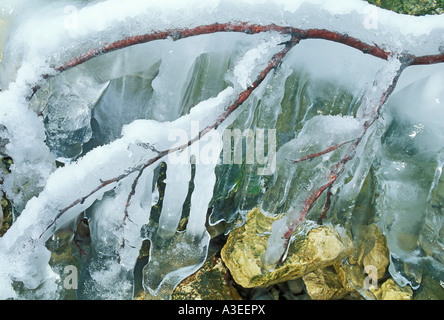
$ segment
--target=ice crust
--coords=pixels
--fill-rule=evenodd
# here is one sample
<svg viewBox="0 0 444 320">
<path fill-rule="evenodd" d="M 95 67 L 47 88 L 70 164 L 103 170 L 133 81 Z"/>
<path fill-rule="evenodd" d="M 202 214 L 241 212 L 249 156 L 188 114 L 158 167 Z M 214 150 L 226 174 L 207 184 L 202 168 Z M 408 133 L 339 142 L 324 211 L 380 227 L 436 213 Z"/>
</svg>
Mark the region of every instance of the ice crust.
<svg viewBox="0 0 444 320">
<path fill-rule="evenodd" d="M 443 16 L 411 17 L 379 9 L 357 0 L 328 2 L 317 0 L 295 1 L 178 1 L 112 0 L 90 3 L 5 0 L 0 5 L 0 20 L 7 20 L 0 67 L 0 125 L 5 127 L 0 137 L 8 142 L 2 150 L 14 160 L 10 174 L 1 173 L 2 189 L 14 203 L 15 217 L 13 225 L 0 240 L 0 298 L 32 298 L 58 299 L 63 291 L 61 276 L 49 265 L 50 253 L 45 244 L 56 231 L 70 225 L 85 209 L 89 214 L 93 247 L 81 284 L 79 297 L 86 299 L 132 298 L 134 282 L 133 270 L 144 238 L 140 231 L 150 220 L 155 169 L 159 161 L 144 169 L 143 164 L 174 144 L 168 134 L 175 130 L 189 138 L 196 134 L 191 123 L 198 121 L 200 130 L 211 124 L 230 102 L 254 81 L 261 69 L 288 38 L 272 33 L 257 35 L 220 34 L 196 37 L 174 42 L 170 39 L 127 48 L 98 58 L 45 82 L 41 77 L 72 58 L 108 43 L 133 35 L 171 28 L 189 28 L 205 24 L 242 21 L 338 31 L 396 52 L 435 54 L 441 51 L 444 41 Z M 315 177 L 304 177 L 308 183 L 301 186 L 297 197 L 291 198 L 287 215 L 273 225 L 266 262 L 271 264 L 281 257 L 282 240 L 280 236 L 300 211 L 301 203 L 313 186 L 324 180 L 333 162 L 314 161 L 297 168 L 288 164 L 288 157 L 297 157 L 307 150 L 320 150 L 357 136 L 362 124 L 374 111 L 374 102 L 387 87 L 400 64 L 395 57 L 387 63 L 341 45 L 319 40 L 307 40 L 294 48 L 275 76 L 269 76 L 245 106 L 199 142 L 168 158 L 165 196 L 158 228 L 148 238 L 151 243 L 150 259 L 143 272 L 145 291 L 165 298 L 181 280 L 199 268 L 206 258 L 210 239 L 205 225 L 216 179 L 217 157 L 221 150 L 221 133 L 258 99 L 277 106 L 284 97 L 285 82 L 297 68 L 303 68 L 313 79 L 324 78 L 355 93 L 367 92 L 356 115 L 318 115 L 306 120 L 296 138 L 279 147 L 275 188 L 268 191 L 269 199 L 281 194 L 283 202 L 291 192 L 290 186 L 279 189 L 281 177 L 301 179 L 300 172 L 319 172 Z M 383 189 L 378 210 L 393 258 L 402 262 L 390 265 L 393 277 L 403 271 L 402 261 L 416 265 L 423 257 L 400 242 L 400 233 L 414 234 L 425 245 L 442 233 L 442 219 L 435 216 L 429 203 L 441 184 L 443 142 L 442 113 L 442 66 L 418 68 L 403 75 L 389 105 L 388 120 L 371 129 L 356 152 L 368 161 L 354 161 L 347 168 L 351 173 L 339 183 L 343 203 L 351 203 L 360 188 L 374 158 L 383 163 L 377 175 Z M 185 112 L 181 100 L 195 60 L 210 52 L 225 55 L 227 63 L 219 65 L 219 70 L 229 69 L 224 75 L 224 87 L 211 97 L 204 96 Z M 194 190 L 191 196 L 190 216 L 185 231 L 177 231 L 189 185 L 193 157 L 201 159 L 195 165 Z M 411 142 L 415 149 L 411 164 L 391 154 L 383 143 L 401 145 Z M 429 173 L 432 184 L 413 180 L 419 156 L 435 165 Z M 382 128 L 401 124 L 410 129 L 405 136 L 383 136 Z M 108 180 L 123 175 L 122 179 L 104 186 L 57 217 L 58 213 Z M 407 230 L 413 217 L 430 225 L 429 229 Z M 123 214 L 136 177 L 143 168 L 123 224 Z M 396 276 L 398 282 L 416 284 L 417 274 Z M 264 201 L 263 206 L 269 214 L 275 214 L 276 203 Z M 280 113 L 277 107 L 263 114 L 276 119 Z M 41 91 L 28 102 L 35 84 L 42 85 Z M 202 161 L 211 144 L 211 161 Z M 131 90 L 136 82 L 148 90 Z M 94 135 L 93 121 L 100 127 L 100 134 Z M 182 163 L 174 163 L 174 156 L 182 157 Z M 438 257 L 442 251 L 429 249 Z M 57 168 L 56 159 L 66 164 Z M 42 109 L 45 120 L 36 115 Z M 438 258 L 429 258 L 434 267 Z M 20 283 L 25 290 L 14 290 Z"/>
</svg>

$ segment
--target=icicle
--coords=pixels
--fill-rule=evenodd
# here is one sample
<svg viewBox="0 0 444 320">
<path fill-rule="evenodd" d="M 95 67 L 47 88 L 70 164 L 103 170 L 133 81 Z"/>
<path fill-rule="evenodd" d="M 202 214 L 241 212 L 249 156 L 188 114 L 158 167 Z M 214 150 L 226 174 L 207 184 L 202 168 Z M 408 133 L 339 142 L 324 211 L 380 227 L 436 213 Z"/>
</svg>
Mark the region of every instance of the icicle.
<svg viewBox="0 0 444 320">
<path fill-rule="evenodd" d="M 168 207 L 162 210 L 157 233 L 164 239 L 152 238 L 150 260 L 144 268 L 144 287 L 149 294 L 164 298 L 168 298 L 175 286 L 186 277 L 197 270 L 205 261 L 210 238 L 205 226 L 208 207 L 211 200 L 216 179 L 214 171 L 221 149 L 221 135 L 215 131 L 207 134 L 206 138 L 199 141 L 199 149 L 194 148 L 193 156 L 189 158 L 197 162 L 194 179 L 194 188 L 191 199 L 190 214 L 185 232 L 176 232 L 181 214 L 181 209 L 188 191 L 188 184 L 191 172 L 191 164 L 173 163 L 171 161 L 167 163 L 167 183 L 163 205 Z M 181 151 L 187 154 L 191 147 Z"/>
<path fill-rule="evenodd" d="M 325 154 L 321 150 L 327 150 L 328 144 L 313 154 L 313 158 L 323 159 L 312 162 L 304 161 L 298 164 L 297 180 L 298 189 L 296 193 L 296 198 L 292 203 L 292 207 L 279 219 L 273 223 L 271 234 L 267 242 L 268 247 L 262 259 L 265 269 L 271 269 L 285 257 L 291 238 L 297 227 L 305 218 L 320 195 L 338 179 L 342 180 L 341 174 L 345 169 L 345 164 L 354 158 L 358 145 L 351 143 L 344 148 L 337 148 L 341 155 L 339 163 L 333 160 L 330 152 L 324 157 L 320 157 Z M 330 146 L 335 145 L 339 146 L 341 142 L 367 140 L 367 135 L 371 133 L 373 129 L 368 130 L 370 125 L 377 120 L 381 107 L 385 102 L 387 97 L 391 92 L 402 67 L 400 60 L 393 56 L 379 72 L 376 80 L 365 96 L 358 110 L 356 118 L 339 116 L 317 116 L 306 122 L 298 137 L 288 143 L 286 147 L 293 153 L 297 147 L 303 146 L 311 148 L 324 143 L 336 135 L 336 139 L 341 139 L 341 141 L 330 141 Z M 367 164 L 363 176 L 364 178 L 371 165 Z M 283 167 L 295 165 L 283 162 Z M 369 141 L 366 146 L 371 147 L 373 142 Z M 300 181 L 307 181 L 302 186 Z M 343 188 L 346 183 L 342 182 Z M 362 177 L 360 183 L 364 182 Z M 345 189 L 351 187 L 346 185 Z M 371 139 L 375 139 L 374 135 Z"/>
<path fill-rule="evenodd" d="M 166 185 L 165 189 L 165 193 L 162 206 L 162 210 L 159 221 L 158 235 L 164 239 L 169 239 L 173 237 L 176 232 L 178 226 L 181 218 L 183 205 L 188 193 L 189 183 L 191 176 L 191 165 L 187 163 L 172 164 L 174 163 L 167 161 L 167 177 L 165 181 Z"/>
<path fill-rule="evenodd" d="M 214 186 L 216 181 L 215 168 L 217 164 L 222 147 L 221 136 L 218 131 L 211 131 L 205 138 L 200 141 L 199 160 L 196 166 L 194 181 L 194 190 L 191 199 L 190 217 L 187 226 L 187 232 L 196 236 L 201 236 L 205 230 L 206 216 L 209 204 L 212 198 Z"/>
</svg>

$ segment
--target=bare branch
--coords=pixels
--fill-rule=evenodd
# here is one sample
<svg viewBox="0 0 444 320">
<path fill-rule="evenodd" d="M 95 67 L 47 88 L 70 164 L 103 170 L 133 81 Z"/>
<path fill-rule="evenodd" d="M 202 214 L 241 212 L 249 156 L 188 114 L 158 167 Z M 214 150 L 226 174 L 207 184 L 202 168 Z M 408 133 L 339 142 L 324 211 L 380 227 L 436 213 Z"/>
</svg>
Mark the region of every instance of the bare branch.
<svg viewBox="0 0 444 320">
<path fill-rule="evenodd" d="M 391 83 L 381 96 L 378 105 L 375 106 L 375 111 L 374 116 L 363 124 L 363 130 L 360 136 L 354 140 L 342 159 L 338 162 L 335 165 L 331 171 L 329 176 L 327 182 L 320 187 L 314 190 L 304 203 L 304 207 L 298 218 L 295 221 L 291 222 L 289 228 L 282 238 L 284 239 L 284 252 L 278 261 L 278 265 L 283 260 L 286 251 L 290 243 L 290 239 L 296 228 L 305 218 L 308 213 L 312 208 L 314 204 L 323 193 L 328 190 L 327 200 L 320 218 L 319 223 L 324 218 L 330 207 L 331 197 L 330 189 L 334 183 L 345 170 L 345 166 L 349 161 L 353 159 L 359 144 L 365 135 L 368 129 L 379 117 L 381 108 L 390 96 L 396 86 L 399 78 L 405 68 L 410 65 L 405 63 L 400 66 Z M 329 151 L 323 150 L 326 152 L 320 152 L 318 156 L 326 153 Z M 334 146 L 332 148 L 338 149 Z"/>
<path fill-rule="evenodd" d="M 387 60 L 391 54 L 376 45 L 371 45 L 363 42 L 358 39 L 339 33 L 322 29 L 310 29 L 306 30 L 285 26 L 279 26 L 274 24 L 264 25 L 251 24 L 244 22 L 233 23 L 229 22 L 224 24 L 217 23 L 208 25 L 204 25 L 193 28 L 174 29 L 154 32 L 142 35 L 129 37 L 90 51 L 72 59 L 63 65 L 54 69 L 58 72 L 63 72 L 88 61 L 93 58 L 107 53 L 135 45 L 160 40 L 171 39 L 174 41 L 194 36 L 209 34 L 220 32 L 231 32 L 251 34 L 256 34 L 266 32 L 277 32 L 283 34 L 292 35 L 292 38 L 305 39 L 322 39 L 336 42 L 344 44 L 376 57 Z M 53 76 L 48 74 L 43 76 L 45 80 Z"/>
<path fill-rule="evenodd" d="M 331 196 L 333 195 L 331 191 L 331 187 L 330 187 L 327 192 L 327 195 L 326 202 L 317 223 L 320 225 L 322 224 L 322 220 L 323 220 L 326 214 L 329 210 L 331 205 Z"/>
<path fill-rule="evenodd" d="M 251 86 L 239 94 L 235 102 L 226 108 L 213 124 L 205 128 L 195 137 L 183 145 L 172 149 L 157 152 L 157 156 L 140 166 L 129 170 L 118 177 L 104 181 L 88 194 L 76 200 L 68 206 L 60 210 L 54 219 L 40 236 L 53 226 L 58 219 L 67 211 L 77 205 L 82 203 L 88 198 L 104 187 L 128 177 L 131 173 L 139 171 L 133 183 L 126 202 L 123 220 L 123 225 L 128 217 L 128 210 L 139 179 L 146 168 L 170 153 L 184 149 L 200 139 L 203 135 L 216 128 L 233 112 L 239 107 L 262 82 L 271 71 L 279 66 L 285 56 L 300 40 L 309 39 L 321 39 L 340 43 L 381 59 L 388 60 L 392 53 L 385 50 L 374 44 L 368 44 L 358 39 L 336 32 L 323 29 L 312 29 L 304 30 L 286 26 L 279 26 L 274 24 L 266 25 L 259 25 L 239 22 L 231 23 L 203 25 L 193 28 L 186 28 L 160 31 L 142 35 L 130 37 L 108 44 L 72 59 L 61 66 L 55 68 L 56 73 L 51 75 L 42 75 L 42 79 L 48 79 L 56 74 L 70 69 L 98 56 L 117 50 L 138 44 L 165 39 L 177 40 L 195 36 L 220 32 L 239 32 L 249 34 L 256 34 L 264 32 L 275 32 L 291 36 L 291 40 L 285 43 L 285 48 L 273 56 L 268 65 L 261 73 Z M 381 96 L 379 104 L 374 109 L 374 116 L 364 123 L 362 135 L 355 139 L 332 146 L 320 152 L 306 156 L 292 163 L 297 163 L 315 158 L 333 151 L 348 143 L 352 143 L 346 154 L 334 167 L 326 183 L 317 189 L 306 199 L 303 211 L 297 221 L 293 222 L 284 237 L 287 247 L 293 230 L 305 217 L 317 199 L 322 195 L 325 190 L 329 190 L 334 183 L 344 170 L 346 164 L 354 157 L 355 151 L 368 129 L 379 118 L 379 111 L 393 91 L 400 75 L 405 68 L 412 65 L 434 64 L 444 62 L 444 53 L 434 55 L 420 56 L 406 55 L 405 62 L 389 87 Z M 326 214 L 330 206 L 330 192 L 321 218 Z M 32 87 L 32 95 L 38 90 L 40 86 L 36 85 Z"/>
<path fill-rule="evenodd" d="M 332 152 L 337 149 L 346 144 L 353 142 L 355 140 L 351 140 L 349 141 L 343 142 L 339 144 L 331 146 L 322 151 L 315 153 L 307 155 L 299 159 L 292 161 L 288 161 L 293 164 L 294 164 L 309 160 L 311 160 L 325 154 Z"/>
<path fill-rule="evenodd" d="M 213 129 L 215 129 L 237 109 L 263 81 L 270 72 L 278 66 L 279 66 L 285 56 L 295 45 L 299 43 L 299 38 L 292 38 L 290 41 L 286 43 L 284 49 L 273 56 L 267 66 L 260 74 L 256 80 L 245 91 L 241 92 L 235 102 L 228 107 L 225 112 L 220 115 L 213 124 L 200 131 L 198 135 L 184 144 L 175 148 L 159 152 L 159 155 L 165 156 L 164 155 L 184 149 L 200 139 L 202 137 Z M 125 225 L 128 214 L 128 209 L 131 204 L 131 200 L 135 193 L 138 182 L 144 171 L 148 166 L 144 166 L 139 172 L 132 184 L 130 192 L 128 196 L 124 211 L 123 225 Z M 124 240 L 121 247 L 124 247 L 125 242 Z"/>
</svg>

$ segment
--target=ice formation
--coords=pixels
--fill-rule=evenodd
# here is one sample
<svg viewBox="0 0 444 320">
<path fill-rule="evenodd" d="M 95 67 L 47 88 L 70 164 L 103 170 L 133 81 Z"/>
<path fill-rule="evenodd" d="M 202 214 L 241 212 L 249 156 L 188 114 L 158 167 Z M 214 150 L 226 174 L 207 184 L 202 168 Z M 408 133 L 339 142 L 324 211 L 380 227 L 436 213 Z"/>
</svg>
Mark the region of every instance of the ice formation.
<svg viewBox="0 0 444 320">
<path fill-rule="evenodd" d="M 273 57 L 292 41 L 291 36 L 272 31 L 253 34 L 230 32 L 211 33 L 180 39 L 181 33 L 159 40 L 135 45 L 101 55 L 60 73 L 54 70 L 92 51 L 124 39 L 160 31 L 227 23 L 287 26 L 304 29 L 323 29 L 346 34 L 394 53 L 420 56 L 441 54 L 444 43 L 443 16 L 409 17 L 374 8 L 359 0 L 327 2 L 314 0 L 298 1 L 180 1 L 113 0 L 90 2 L 5 1 L 0 4 L 0 21 L 8 21 L 3 36 L 0 82 L 0 154 L 12 158 L 11 173 L 1 172 L 2 190 L 14 205 L 14 224 L 0 240 L 0 298 L 63 298 L 67 291 L 63 286 L 63 262 L 53 260 L 48 247 L 62 241 L 61 231 L 74 229 L 82 212 L 89 220 L 92 241 L 87 260 L 73 259 L 80 269 L 78 299 L 131 299 L 134 295 L 136 262 L 144 240 L 150 240 L 150 256 L 141 273 L 143 289 L 149 294 L 166 298 L 180 281 L 199 268 L 206 259 L 211 237 L 206 227 L 223 220 L 230 223 L 258 204 L 269 215 L 285 214 L 273 226 L 264 263 L 271 266 L 284 256 L 284 235 L 301 214 L 311 193 L 326 182 L 333 166 L 345 155 L 354 158 L 337 169 L 342 173 L 331 189 L 336 198 L 330 220 L 335 223 L 347 221 L 366 177 L 373 173 L 380 187 L 377 207 L 378 222 L 386 234 L 392 255 L 391 274 L 400 283 L 416 286 L 422 273 L 443 274 L 442 247 L 443 213 L 435 207 L 441 196 L 444 141 L 442 121 L 443 90 L 442 63 L 431 66 L 413 66 L 404 70 L 384 110 L 378 108 L 380 100 L 399 74 L 405 55 L 395 55 L 386 61 L 337 43 L 319 39 L 305 39 L 289 51 L 282 62 L 269 74 L 239 109 L 208 130 L 245 89 L 249 89 Z M 275 173 L 262 176 L 258 170 L 264 163 L 225 166 L 220 161 L 223 131 L 228 128 L 252 129 L 253 134 L 265 129 L 277 130 Z M 166 166 L 165 188 L 158 218 L 152 209 L 160 199 L 156 184 L 160 163 Z M 348 143 L 313 160 L 294 164 L 290 161 L 344 142 Z M 187 204 L 187 227 L 178 231 Z M 231 198 L 232 207 L 223 205 L 223 199 Z M 319 212 L 321 204 L 315 203 L 312 211 Z M 351 147 L 358 137 L 359 145 Z M 380 110 L 384 117 L 375 117 Z"/>
</svg>

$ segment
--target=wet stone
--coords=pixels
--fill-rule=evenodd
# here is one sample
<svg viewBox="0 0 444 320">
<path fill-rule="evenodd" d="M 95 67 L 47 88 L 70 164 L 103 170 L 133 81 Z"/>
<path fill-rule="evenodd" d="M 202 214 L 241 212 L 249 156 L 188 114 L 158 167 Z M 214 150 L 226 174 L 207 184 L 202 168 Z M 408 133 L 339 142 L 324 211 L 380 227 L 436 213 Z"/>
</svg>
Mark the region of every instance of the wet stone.
<svg viewBox="0 0 444 320">
<path fill-rule="evenodd" d="M 241 300 L 242 298 L 230 281 L 229 274 L 220 257 L 215 256 L 207 260 L 201 268 L 195 273 L 182 281 L 174 290 L 171 297 L 172 300 Z"/>
<path fill-rule="evenodd" d="M 12 206 L 6 198 L 2 197 L 1 199 L 0 222 L 0 237 L 2 237 L 10 227 L 11 226 L 13 221 Z"/>
<path fill-rule="evenodd" d="M 302 277 L 308 294 L 314 300 L 329 300 L 338 299 L 342 298 L 350 292 L 343 286 L 340 276 L 336 273 L 334 269 L 327 268 L 323 268 L 307 274 Z"/>
<path fill-rule="evenodd" d="M 303 291 L 303 282 L 301 278 L 296 279 L 292 280 L 291 280 L 287 282 L 288 287 L 291 292 L 296 295 L 302 293 Z"/>
<path fill-rule="evenodd" d="M 372 290 L 377 300 L 411 300 L 413 296 L 413 290 L 408 286 L 402 287 L 397 284 L 394 280 L 390 278 L 384 282 L 381 286 L 374 290 Z"/>
<path fill-rule="evenodd" d="M 430 277 L 426 276 L 422 280 L 420 288 L 416 292 L 415 290 L 414 300 L 444 300 L 444 280 L 436 280 Z"/>
<path fill-rule="evenodd" d="M 336 263 L 334 266 L 337 273 L 340 277 L 344 288 L 351 292 L 357 290 L 364 296 L 370 299 L 374 299 L 373 293 L 369 292 L 370 287 L 377 287 L 379 282 L 385 276 L 387 268 L 389 264 L 389 252 L 385 238 L 380 229 L 375 223 L 366 227 L 361 238 L 356 242 L 353 254 L 344 262 Z"/>
<path fill-rule="evenodd" d="M 350 237 L 341 229 L 326 225 L 311 228 L 308 232 L 304 232 L 296 235 L 290 245 L 286 259 L 271 271 L 262 269 L 261 257 L 266 251 L 268 237 L 263 234 L 271 230 L 271 225 L 276 219 L 265 215 L 257 208 L 248 213 L 246 224 L 232 231 L 229 236 L 226 244 L 223 248 L 221 254 L 223 260 L 230 271 L 235 281 L 244 288 L 259 287 L 265 287 L 299 278 L 308 273 L 333 264 L 343 259 L 351 254 L 353 249 Z"/>
</svg>

